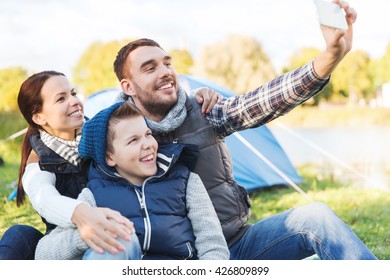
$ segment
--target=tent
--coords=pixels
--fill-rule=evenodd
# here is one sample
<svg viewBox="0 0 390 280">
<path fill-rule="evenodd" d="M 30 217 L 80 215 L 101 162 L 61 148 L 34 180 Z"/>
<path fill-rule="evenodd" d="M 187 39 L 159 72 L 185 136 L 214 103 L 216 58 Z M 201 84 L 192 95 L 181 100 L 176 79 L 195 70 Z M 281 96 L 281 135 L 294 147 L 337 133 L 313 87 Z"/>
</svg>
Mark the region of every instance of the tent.
<svg viewBox="0 0 390 280">
<path fill-rule="evenodd" d="M 276 185 L 284 185 L 288 184 L 301 183 L 302 179 L 299 175 L 281 146 L 267 126 L 264 125 L 260 127 L 246 130 L 232 135 L 225 139 L 229 147 L 233 161 L 233 171 L 236 181 L 250 192 L 260 188 Z M 93 94 L 84 101 L 84 108 L 86 117 L 91 117 L 100 110 L 110 105 L 120 98 L 121 93 L 119 89 L 106 89 Z M 203 87 L 207 87 L 219 92 L 226 97 L 234 96 L 235 94 L 231 91 L 214 82 L 189 75 L 178 75 L 180 85 L 188 92 L 192 89 Z"/>
</svg>

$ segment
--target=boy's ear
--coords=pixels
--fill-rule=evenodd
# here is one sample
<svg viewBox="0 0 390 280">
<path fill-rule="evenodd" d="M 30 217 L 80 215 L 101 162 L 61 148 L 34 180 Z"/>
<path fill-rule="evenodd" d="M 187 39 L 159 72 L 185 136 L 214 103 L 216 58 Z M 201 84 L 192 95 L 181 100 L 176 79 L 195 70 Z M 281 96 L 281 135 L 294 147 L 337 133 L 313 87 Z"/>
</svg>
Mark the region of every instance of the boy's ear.
<svg viewBox="0 0 390 280">
<path fill-rule="evenodd" d="M 109 153 L 106 153 L 106 161 L 107 165 L 111 167 L 115 167 L 116 166 L 116 162 L 114 161 Z"/>
<path fill-rule="evenodd" d="M 47 122 L 44 117 L 41 113 L 35 113 L 34 115 L 33 113 L 32 120 L 38 125 L 43 126 L 47 124 Z"/>
</svg>

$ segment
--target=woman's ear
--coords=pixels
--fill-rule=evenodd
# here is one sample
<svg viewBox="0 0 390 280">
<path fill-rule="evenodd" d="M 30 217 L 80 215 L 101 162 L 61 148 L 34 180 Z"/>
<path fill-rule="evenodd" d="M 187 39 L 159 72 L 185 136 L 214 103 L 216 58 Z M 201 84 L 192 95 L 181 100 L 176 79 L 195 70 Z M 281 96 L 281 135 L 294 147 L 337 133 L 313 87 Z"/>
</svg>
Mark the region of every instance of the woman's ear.
<svg viewBox="0 0 390 280">
<path fill-rule="evenodd" d="M 114 161 L 109 153 L 106 153 L 106 161 L 107 165 L 111 167 L 115 167 L 116 166 L 116 162 Z"/>
<path fill-rule="evenodd" d="M 41 113 L 36 113 L 34 114 L 33 114 L 32 118 L 33 122 L 37 124 L 38 125 L 43 126 L 47 124 L 47 122 L 44 117 Z"/>
</svg>

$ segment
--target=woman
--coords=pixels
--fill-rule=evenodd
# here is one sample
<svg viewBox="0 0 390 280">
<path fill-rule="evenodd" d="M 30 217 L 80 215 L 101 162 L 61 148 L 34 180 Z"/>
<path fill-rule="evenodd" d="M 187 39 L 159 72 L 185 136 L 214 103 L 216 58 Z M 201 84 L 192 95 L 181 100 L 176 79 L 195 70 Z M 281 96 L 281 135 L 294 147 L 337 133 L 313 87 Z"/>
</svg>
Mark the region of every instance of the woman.
<svg viewBox="0 0 390 280">
<path fill-rule="evenodd" d="M 24 203 L 25 192 L 29 197 L 31 203 L 44 220 L 48 233 L 57 225 L 68 227 L 77 227 L 84 242 L 96 251 L 101 252 L 108 250 L 114 253 L 122 249 L 122 245 L 112 236 L 116 235 L 128 240 L 134 229 L 131 223 L 117 212 L 106 208 L 94 208 L 75 200 L 86 183 L 85 169 L 87 165 L 79 158 L 77 147 L 79 142 L 81 128 L 84 123 L 83 104 L 77 97 L 77 93 L 63 73 L 52 71 L 45 71 L 32 75 L 21 86 L 18 97 L 19 109 L 29 125 L 28 129 L 22 144 L 22 155 L 19 175 L 17 201 L 18 206 Z M 17 225 L 10 228 L 5 234 L 0 243 L 0 256 L 4 259 L 33 259 L 36 245 L 42 235 L 31 227 Z M 24 245 L 15 237 L 15 233 L 25 237 Z"/>
</svg>

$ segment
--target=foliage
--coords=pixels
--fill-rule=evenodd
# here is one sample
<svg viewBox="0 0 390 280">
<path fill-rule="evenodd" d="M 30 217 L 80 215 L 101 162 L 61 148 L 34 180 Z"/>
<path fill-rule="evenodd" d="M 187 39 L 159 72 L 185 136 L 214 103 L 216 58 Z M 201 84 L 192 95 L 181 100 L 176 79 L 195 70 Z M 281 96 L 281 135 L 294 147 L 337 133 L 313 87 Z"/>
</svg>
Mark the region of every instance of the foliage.
<svg viewBox="0 0 390 280">
<path fill-rule="evenodd" d="M 380 59 L 374 60 L 372 61 L 371 70 L 373 74 L 374 80 L 374 84 L 378 86 L 378 85 L 382 85 L 383 83 L 390 82 L 390 43 L 389 43 L 384 54 Z"/>
<path fill-rule="evenodd" d="M 284 67 L 282 72 L 285 73 L 292 70 L 302 66 L 315 57 L 319 54 L 320 54 L 320 50 L 315 48 L 302 48 L 291 55 L 288 65 Z"/>
<path fill-rule="evenodd" d="M 183 50 L 175 49 L 171 51 L 170 50 L 169 54 L 173 59 L 173 67 L 178 74 L 189 74 L 190 72 L 190 68 L 193 66 L 194 62 L 190 53 L 186 50 Z"/>
<path fill-rule="evenodd" d="M 8 112 L 0 111 L 0 121 L 1 125 L 0 134 L 0 139 L 4 139 L 17 132 L 27 127 L 27 123 L 24 119 L 20 112 Z"/>
<path fill-rule="evenodd" d="M 118 82 L 113 69 L 113 63 L 119 50 L 131 40 L 123 40 L 121 41 L 111 41 L 107 43 L 97 42 L 93 43 L 82 55 L 73 70 L 73 80 L 76 85 L 81 88 L 81 92 L 86 96 L 87 96 L 97 91 L 107 88 L 116 87 Z"/>
<path fill-rule="evenodd" d="M 27 70 L 20 67 L 9 67 L 11 68 L 0 69 L 0 111 L 16 111 L 18 108 L 17 101 L 17 97 L 20 87 L 22 83 L 27 77 Z"/>
<path fill-rule="evenodd" d="M 368 71 L 370 63 L 370 59 L 368 53 L 358 50 L 349 53 L 343 60 L 333 73 L 332 78 L 333 91 L 340 94 L 336 96 L 345 96 L 348 100 L 349 103 L 356 104 L 361 100 L 368 100 L 376 96 L 372 93 L 374 93 L 372 74 Z"/>
<path fill-rule="evenodd" d="M 231 35 L 226 37 L 226 41 L 217 43 L 204 47 L 202 51 L 200 60 L 196 61 L 194 70 L 194 74 L 205 77 L 223 85 L 237 93 L 243 93 L 256 88 L 260 85 L 269 81 L 275 77 L 275 72 L 269 58 L 262 48 L 261 44 L 254 39 L 254 38 L 236 35 Z"/>
<path fill-rule="evenodd" d="M 360 101 L 365 101 L 366 103 L 371 99 L 375 98 L 376 88 L 380 86 L 380 81 L 374 82 L 375 73 L 382 72 L 382 68 L 386 63 L 385 57 L 374 63 L 371 60 L 368 53 L 357 50 L 349 53 L 341 62 L 333 73 L 330 82 L 322 91 L 322 92 L 314 97 L 311 102 L 306 102 L 305 105 L 317 105 L 323 101 L 342 104 L 348 103 L 351 104 L 359 104 Z M 303 65 L 312 59 L 320 53 L 320 51 L 314 48 L 303 48 L 292 55 L 289 62 L 288 66 L 283 69 L 283 73 L 289 71 Z"/>
</svg>

